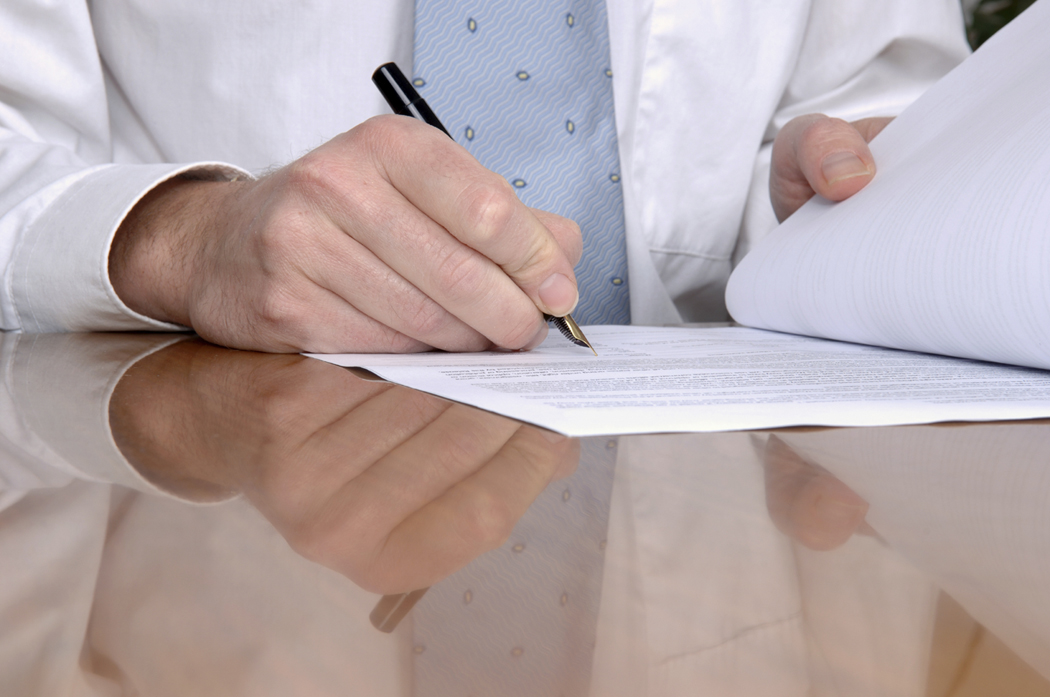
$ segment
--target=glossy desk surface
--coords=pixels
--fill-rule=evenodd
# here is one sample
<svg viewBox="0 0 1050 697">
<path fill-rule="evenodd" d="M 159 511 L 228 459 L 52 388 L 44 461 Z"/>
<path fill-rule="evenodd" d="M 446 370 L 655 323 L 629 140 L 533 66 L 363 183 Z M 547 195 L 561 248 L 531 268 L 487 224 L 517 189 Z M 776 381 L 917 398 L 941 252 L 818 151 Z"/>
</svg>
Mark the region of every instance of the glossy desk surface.
<svg viewBox="0 0 1050 697">
<path fill-rule="evenodd" d="M 1050 423 L 1034 422 L 648 436 L 571 440 L 303 357 L 231 352 L 182 336 L 112 335 L 4 335 L 0 356 L 0 695 L 603 695 L 1050 695 L 1050 458 Z M 399 594 L 430 587 L 403 619 L 390 614 Z"/>
</svg>

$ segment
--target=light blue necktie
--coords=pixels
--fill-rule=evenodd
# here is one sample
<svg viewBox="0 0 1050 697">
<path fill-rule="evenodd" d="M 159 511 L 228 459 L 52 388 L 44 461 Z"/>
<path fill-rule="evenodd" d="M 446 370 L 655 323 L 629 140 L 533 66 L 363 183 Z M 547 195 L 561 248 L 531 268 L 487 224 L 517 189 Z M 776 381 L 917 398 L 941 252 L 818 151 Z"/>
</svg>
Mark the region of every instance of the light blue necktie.
<svg viewBox="0 0 1050 697">
<path fill-rule="evenodd" d="M 572 315 L 579 324 L 628 324 L 630 315 L 621 181 L 617 148 L 605 0 L 473 0 L 416 0 L 414 84 L 453 136 L 485 166 L 508 179 L 525 204 L 571 218 L 580 225 L 583 235 L 583 256 L 576 270 L 581 302 Z"/>
</svg>

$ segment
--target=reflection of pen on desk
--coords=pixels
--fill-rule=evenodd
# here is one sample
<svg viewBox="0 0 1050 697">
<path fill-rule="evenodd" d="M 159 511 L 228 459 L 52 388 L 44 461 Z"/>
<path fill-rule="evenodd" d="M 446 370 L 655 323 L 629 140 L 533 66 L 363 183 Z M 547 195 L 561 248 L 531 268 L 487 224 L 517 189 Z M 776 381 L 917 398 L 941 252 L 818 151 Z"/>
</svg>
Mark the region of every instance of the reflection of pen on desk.
<svg viewBox="0 0 1050 697">
<path fill-rule="evenodd" d="M 386 633 L 392 632 L 428 589 L 425 588 L 407 593 L 383 596 L 370 615 L 370 621 L 376 629 Z"/>
<path fill-rule="evenodd" d="M 372 79 L 390 106 L 394 113 L 413 117 L 439 129 L 451 138 L 452 137 L 425 101 L 414 88 L 395 63 L 386 63 L 378 68 L 373 75 Z M 544 318 L 551 323 L 568 339 L 575 344 L 589 348 L 596 353 L 593 348 L 571 316 L 557 317 L 545 314 Z"/>
</svg>

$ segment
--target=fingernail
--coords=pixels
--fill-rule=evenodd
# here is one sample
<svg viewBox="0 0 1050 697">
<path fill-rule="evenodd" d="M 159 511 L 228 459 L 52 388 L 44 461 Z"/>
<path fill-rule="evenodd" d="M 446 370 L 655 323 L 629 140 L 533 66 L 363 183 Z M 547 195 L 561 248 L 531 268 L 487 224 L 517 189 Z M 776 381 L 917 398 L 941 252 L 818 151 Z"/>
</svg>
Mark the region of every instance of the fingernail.
<svg viewBox="0 0 1050 697">
<path fill-rule="evenodd" d="M 538 291 L 539 297 L 544 306 L 544 312 L 558 316 L 563 316 L 570 313 L 575 307 L 578 301 L 578 293 L 574 284 L 564 275 L 556 273 L 547 278 L 540 287 Z"/>
<path fill-rule="evenodd" d="M 869 175 L 873 173 L 858 156 L 848 150 L 828 154 L 821 163 L 821 169 L 827 183 L 831 185 L 844 180 L 859 176 Z"/>
</svg>

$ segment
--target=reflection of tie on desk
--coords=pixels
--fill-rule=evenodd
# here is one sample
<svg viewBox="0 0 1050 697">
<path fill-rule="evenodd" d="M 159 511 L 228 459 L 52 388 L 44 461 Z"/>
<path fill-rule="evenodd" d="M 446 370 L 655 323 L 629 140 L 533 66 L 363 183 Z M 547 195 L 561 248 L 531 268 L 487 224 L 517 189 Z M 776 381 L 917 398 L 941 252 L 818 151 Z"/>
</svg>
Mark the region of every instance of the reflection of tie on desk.
<svg viewBox="0 0 1050 697">
<path fill-rule="evenodd" d="M 456 695 L 584 695 L 588 691 L 601 586 L 606 531 L 616 452 L 616 439 L 599 438 L 582 441 L 580 465 L 572 476 L 549 485 L 516 526 L 507 542 L 429 590 L 412 613 L 414 632 L 415 696 L 437 697 Z"/>
<path fill-rule="evenodd" d="M 571 218 L 580 224 L 583 235 L 583 257 L 576 268 L 581 300 L 573 315 L 580 324 L 628 324 L 630 319 L 623 207 L 613 105 L 612 76 L 605 6 L 602 0 L 578 1 L 568 13 L 539 0 L 493 0 L 467 9 L 459 0 L 417 0 L 414 84 L 454 137 L 486 167 L 507 178 L 525 204 Z"/>
<path fill-rule="evenodd" d="M 490 2 L 469 11 L 458 0 L 417 0 L 414 83 L 457 139 L 484 165 L 507 178 L 524 203 L 576 219 L 584 235 L 583 259 L 576 270 L 581 301 L 574 313 L 578 321 L 589 323 L 630 323 L 622 197 L 614 116 L 606 13 L 603 1 L 585 2 L 567 13 L 537 0 Z M 602 560 L 616 442 L 600 439 L 584 444 L 580 467 L 572 477 L 549 487 L 522 518 L 506 544 L 430 590 L 414 611 L 416 695 L 498 694 L 503 695 L 584 694 L 588 686 L 601 582 Z"/>
</svg>

